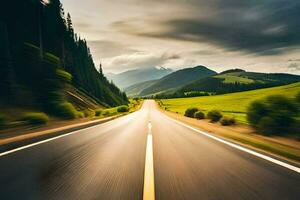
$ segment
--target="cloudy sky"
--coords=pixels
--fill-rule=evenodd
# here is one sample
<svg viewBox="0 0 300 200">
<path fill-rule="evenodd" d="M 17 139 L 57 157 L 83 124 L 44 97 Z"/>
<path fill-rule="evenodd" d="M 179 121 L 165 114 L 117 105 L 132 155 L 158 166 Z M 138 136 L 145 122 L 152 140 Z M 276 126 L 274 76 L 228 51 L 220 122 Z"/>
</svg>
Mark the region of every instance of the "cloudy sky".
<svg viewBox="0 0 300 200">
<path fill-rule="evenodd" d="M 175 69 L 200 65 L 204 65 L 219 72 L 230 68 L 242 68 L 250 71 L 273 72 L 284 72 L 300 74 L 300 0 L 294 0 L 158 0 L 61 0 L 66 11 L 71 13 L 75 29 L 82 36 L 86 38 L 91 49 L 96 64 L 102 63 L 105 72 L 120 72 L 130 69 L 160 66 Z"/>
</svg>

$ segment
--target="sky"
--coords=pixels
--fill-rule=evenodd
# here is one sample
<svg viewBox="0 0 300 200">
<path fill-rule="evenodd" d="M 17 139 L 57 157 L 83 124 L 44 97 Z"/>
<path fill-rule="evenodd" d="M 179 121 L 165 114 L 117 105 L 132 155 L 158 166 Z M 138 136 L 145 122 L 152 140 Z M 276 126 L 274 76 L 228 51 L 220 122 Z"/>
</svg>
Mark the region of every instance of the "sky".
<svg viewBox="0 0 300 200">
<path fill-rule="evenodd" d="M 182 68 L 203 65 L 219 72 L 234 68 L 240 68 L 248 71 L 271 72 L 279 72 L 300 74 L 300 0 L 294 0 L 159 0 L 61 0 L 66 12 L 70 12 L 74 25 L 75 31 L 87 40 L 97 67 L 101 61 L 105 73 L 119 73 L 131 69 L 155 67 L 167 67 L 175 70 Z"/>
</svg>

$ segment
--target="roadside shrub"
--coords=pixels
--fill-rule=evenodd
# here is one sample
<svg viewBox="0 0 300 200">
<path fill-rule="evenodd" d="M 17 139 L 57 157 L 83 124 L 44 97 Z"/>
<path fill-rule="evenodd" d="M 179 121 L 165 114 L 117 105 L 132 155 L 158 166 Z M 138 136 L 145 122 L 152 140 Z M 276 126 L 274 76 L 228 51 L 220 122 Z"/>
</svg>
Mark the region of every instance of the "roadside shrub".
<svg viewBox="0 0 300 200">
<path fill-rule="evenodd" d="M 211 110 L 213 111 L 209 111 L 207 115 L 207 118 L 211 120 L 211 122 L 216 122 L 220 121 L 220 120 L 222 117 L 222 115 L 220 111 L 216 110 Z"/>
<path fill-rule="evenodd" d="M 198 111 L 199 111 L 199 109 L 194 107 L 193 107 L 186 109 L 184 116 L 188 117 L 193 118 L 195 113 Z"/>
<path fill-rule="evenodd" d="M 108 111 L 104 111 L 102 115 L 105 116 L 111 115 L 110 114 L 110 112 Z"/>
<path fill-rule="evenodd" d="M 121 106 L 120 105 L 117 109 L 117 112 L 123 113 L 124 112 L 128 112 L 129 111 L 129 107 L 125 105 Z"/>
<path fill-rule="evenodd" d="M 296 122 L 296 118 L 298 113 L 298 111 L 296 103 L 289 99 L 281 95 L 275 95 L 267 97 L 265 100 L 260 101 L 256 101 L 251 104 L 250 105 L 247 111 L 247 118 L 249 123 L 260 132 L 266 134 L 271 134 L 286 133 L 291 132 L 292 128 L 290 127 L 294 127 Z"/>
<path fill-rule="evenodd" d="M 235 119 L 231 117 L 232 118 L 228 117 L 223 117 L 220 122 L 222 122 L 220 123 L 224 126 L 228 126 L 236 124 L 236 120 Z"/>
<path fill-rule="evenodd" d="M 5 128 L 7 124 L 7 120 L 5 116 L 4 115 L 0 115 L 0 129 L 1 129 Z"/>
<path fill-rule="evenodd" d="M 83 112 L 78 111 L 76 115 L 77 118 L 84 118 L 85 116 Z"/>
<path fill-rule="evenodd" d="M 49 120 L 49 118 L 45 113 L 39 112 L 33 112 L 31 113 L 25 113 L 21 119 L 23 121 L 24 121 L 29 124 L 34 125 L 38 125 L 47 124 Z"/>
<path fill-rule="evenodd" d="M 63 103 L 59 103 L 55 105 L 54 106 L 54 112 L 53 114 L 59 117 L 66 119 L 75 119 L 77 117 L 78 113 L 74 106 L 70 103 L 69 102 L 65 102 Z"/>
<path fill-rule="evenodd" d="M 266 116 L 268 112 L 267 106 L 261 101 L 253 101 L 248 108 L 247 113 L 247 119 L 250 125 L 255 126 L 253 127 L 257 126 L 263 116 Z"/>
<path fill-rule="evenodd" d="M 199 119 L 205 119 L 205 115 L 202 111 L 198 111 L 194 114 L 194 118 Z"/>
<path fill-rule="evenodd" d="M 99 116 L 97 117 L 101 116 L 102 112 L 102 110 L 100 109 L 96 110 L 95 111 L 95 116 Z"/>
<path fill-rule="evenodd" d="M 83 111 L 85 117 L 90 117 L 90 118 L 95 116 L 95 111 L 88 109 L 87 109 Z"/>
</svg>

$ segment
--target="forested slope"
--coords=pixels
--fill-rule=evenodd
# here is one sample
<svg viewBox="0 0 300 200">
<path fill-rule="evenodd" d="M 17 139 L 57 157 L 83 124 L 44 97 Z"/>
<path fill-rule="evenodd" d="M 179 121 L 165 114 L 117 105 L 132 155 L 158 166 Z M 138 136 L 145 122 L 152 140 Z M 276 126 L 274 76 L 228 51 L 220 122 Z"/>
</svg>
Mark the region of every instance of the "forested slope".
<svg viewBox="0 0 300 200">
<path fill-rule="evenodd" d="M 96 101 L 105 105 L 114 106 L 128 103 L 126 94 L 121 92 L 114 84 L 109 82 L 103 74 L 96 69 L 89 49 L 85 40 L 75 33 L 72 23 L 71 18 L 69 14 L 65 14 L 60 0 L 51 0 L 50 4 L 44 5 L 38 0 L 11 1 L 7 0 L 1 5 L 0 20 L 0 88 L 1 94 L 0 99 L 0 103 L 27 106 L 49 107 L 49 102 L 57 101 L 64 96 L 66 84 L 70 84 L 85 93 L 93 97 Z"/>
</svg>

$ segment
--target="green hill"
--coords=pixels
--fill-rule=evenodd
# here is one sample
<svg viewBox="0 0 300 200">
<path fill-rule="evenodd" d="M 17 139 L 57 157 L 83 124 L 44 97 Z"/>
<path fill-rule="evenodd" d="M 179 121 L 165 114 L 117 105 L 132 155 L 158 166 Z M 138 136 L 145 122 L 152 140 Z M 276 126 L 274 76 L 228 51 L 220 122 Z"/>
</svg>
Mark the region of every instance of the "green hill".
<svg viewBox="0 0 300 200">
<path fill-rule="evenodd" d="M 283 86 L 269 88 L 263 89 L 259 89 L 250 91 L 242 92 L 220 95 L 200 97 L 187 98 L 167 99 L 161 100 L 164 106 L 168 110 L 182 114 L 184 114 L 185 110 L 190 107 L 197 107 L 206 112 L 210 110 L 215 109 L 222 111 L 226 116 L 232 116 L 236 118 L 240 122 L 246 123 L 246 110 L 249 104 L 253 101 L 258 99 L 262 99 L 270 95 L 282 95 L 286 96 L 290 98 L 294 98 L 297 93 L 300 92 L 300 82 L 295 83 Z"/>
<path fill-rule="evenodd" d="M 224 72 L 214 76 L 198 80 L 186 85 L 179 90 L 179 93 L 183 93 L 187 92 L 196 91 L 206 92 L 220 94 L 236 92 L 251 90 L 256 89 L 272 87 L 277 86 L 284 85 L 300 81 L 300 76 L 296 75 L 279 73 L 264 73 L 248 72 L 241 70 L 229 70 L 228 72 Z"/>
<path fill-rule="evenodd" d="M 142 90 L 139 95 L 142 96 L 146 96 L 157 93 L 168 91 L 168 92 L 173 91 L 189 83 L 199 79 L 202 78 L 214 75 L 217 73 L 203 66 L 196 66 L 198 67 L 191 68 L 187 68 L 180 70 L 174 72 L 158 80 L 153 84 L 152 84 L 148 87 Z"/>
</svg>

